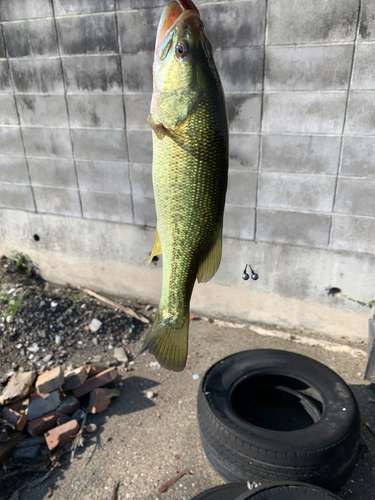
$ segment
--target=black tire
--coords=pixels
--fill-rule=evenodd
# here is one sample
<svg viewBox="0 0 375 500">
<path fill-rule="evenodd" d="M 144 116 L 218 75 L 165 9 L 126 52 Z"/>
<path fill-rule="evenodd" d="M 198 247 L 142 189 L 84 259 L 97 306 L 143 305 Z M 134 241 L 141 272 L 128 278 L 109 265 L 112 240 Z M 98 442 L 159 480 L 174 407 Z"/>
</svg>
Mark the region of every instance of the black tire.
<svg viewBox="0 0 375 500">
<path fill-rule="evenodd" d="M 235 484 L 227 484 L 211 488 L 195 496 L 192 500 L 237 500 L 238 496 L 243 494 L 249 491 L 246 484 L 233 483 Z"/>
<path fill-rule="evenodd" d="M 298 482 L 311 483 L 338 491 L 349 476 L 356 461 L 360 435 L 360 416 L 358 406 L 350 389 L 340 377 L 327 367 L 316 361 L 301 355 L 289 352 L 267 349 L 240 352 L 215 363 L 203 376 L 198 395 L 198 417 L 202 446 L 212 467 L 228 482 L 256 482 L 266 485 L 271 483 Z M 275 404 L 271 412 L 267 405 L 273 403 L 281 393 L 282 401 L 290 399 L 292 407 Z M 294 420 L 295 415 L 302 417 L 298 422 Z M 285 409 L 287 415 L 281 415 Z M 253 399 L 249 399 L 249 391 Z"/>
<path fill-rule="evenodd" d="M 190 500 L 320 500 L 341 500 L 337 496 L 326 490 L 317 486 L 300 483 L 277 485 L 273 485 L 263 488 L 258 488 L 250 492 L 245 484 L 237 484 L 233 483 L 212 488 L 203 492 L 196 496 Z"/>
</svg>

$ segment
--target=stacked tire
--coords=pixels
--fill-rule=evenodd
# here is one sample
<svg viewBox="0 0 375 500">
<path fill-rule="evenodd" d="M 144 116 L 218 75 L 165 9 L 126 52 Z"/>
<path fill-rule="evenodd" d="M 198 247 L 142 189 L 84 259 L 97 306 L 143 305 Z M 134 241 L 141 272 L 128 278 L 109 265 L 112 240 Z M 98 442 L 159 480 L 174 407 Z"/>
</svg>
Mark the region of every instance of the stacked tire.
<svg viewBox="0 0 375 500">
<path fill-rule="evenodd" d="M 267 349 L 240 352 L 217 362 L 208 370 L 202 379 L 198 395 L 198 419 L 202 445 L 212 467 L 229 483 L 248 483 L 267 488 L 275 483 L 284 484 L 283 489 L 297 482 L 307 483 L 338 491 L 348 478 L 356 462 L 360 435 L 360 416 L 357 403 L 349 387 L 337 374 L 319 362 L 301 355 L 284 351 Z M 248 498 L 273 498 L 266 496 Z"/>
</svg>

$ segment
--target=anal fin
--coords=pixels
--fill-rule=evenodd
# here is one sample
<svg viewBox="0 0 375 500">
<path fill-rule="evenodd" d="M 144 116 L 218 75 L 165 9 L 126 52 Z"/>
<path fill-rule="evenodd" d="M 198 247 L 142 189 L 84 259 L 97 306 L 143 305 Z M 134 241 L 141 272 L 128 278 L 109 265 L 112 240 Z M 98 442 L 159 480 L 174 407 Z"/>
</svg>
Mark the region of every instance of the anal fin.
<svg viewBox="0 0 375 500">
<path fill-rule="evenodd" d="M 207 282 L 214 276 L 218 269 L 220 264 L 222 251 L 222 221 L 215 234 L 214 239 L 212 246 L 203 260 L 200 264 L 198 269 L 197 276 L 198 283 Z"/>
<path fill-rule="evenodd" d="M 155 232 L 155 236 L 153 248 L 150 256 L 143 261 L 141 265 L 146 265 L 150 263 L 154 256 L 162 254 L 162 248 L 160 238 L 158 233 L 158 229 L 156 228 Z"/>
</svg>

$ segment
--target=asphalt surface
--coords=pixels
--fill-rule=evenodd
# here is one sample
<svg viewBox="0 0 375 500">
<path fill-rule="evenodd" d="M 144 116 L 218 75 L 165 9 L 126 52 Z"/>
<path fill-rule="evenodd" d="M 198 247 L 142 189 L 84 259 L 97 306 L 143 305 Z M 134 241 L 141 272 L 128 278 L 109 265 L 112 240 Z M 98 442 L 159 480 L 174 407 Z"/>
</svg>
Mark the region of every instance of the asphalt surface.
<svg viewBox="0 0 375 500">
<path fill-rule="evenodd" d="M 190 344 L 187 369 L 180 374 L 153 367 L 154 358 L 150 354 L 141 355 L 130 367 L 130 371 L 119 370 L 121 395 L 104 413 L 90 416 L 89 421 L 98 424 L 98 431 L 89 437 L 72 462 L 67 465 L 59 467 L 40 485 L 25 491 L 19 496 L 23 500 L 39 500 L 45 498 L 49 487 L 53 489 L 52 500 L 157 500 L 190 500 L 197 494 L 211 487 L 224 483 L 211 467 L 206 458 L 201 445 L 197 420 L 196 399 L 201 377 L 214 362 L 230 354 L 247 349 L 272 348 L 297 352 L 318 360 L 337 372 L 351 387 L 358 401 L 361 410 L 362 420 L 375 430 L 375 395 L 372 388 L 363 379 L 366 362 L 365 345 L 323 343 L 306 332 L 257 330 L 262 334 L 253 332 L 256 326 L 220 324 L 201 320 L 191 322 Z M 339 494 L 342 499 L 369 500 L 374 497 L 375 473 L 375 436 L 364 426 L 360 457 L 351 477 Z M 189 471 L 191 475 L 184 475 L 164 493 L 158 493 L 159 486 L 183 470 Z M 154 397 L 150 399 L 146 396 L 148 391 L 153 391 Z"/>
</svg>

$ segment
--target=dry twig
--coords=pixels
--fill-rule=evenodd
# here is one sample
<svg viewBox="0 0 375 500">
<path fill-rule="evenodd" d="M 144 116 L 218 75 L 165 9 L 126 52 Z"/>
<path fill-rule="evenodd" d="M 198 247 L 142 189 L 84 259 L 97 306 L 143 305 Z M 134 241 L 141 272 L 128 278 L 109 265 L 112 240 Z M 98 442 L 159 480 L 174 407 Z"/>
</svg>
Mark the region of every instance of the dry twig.
<svg viewBox="0 0 375 500">
<path fill-rule="evenodd" d="M 149 320 L 143 316 L 139 315 L 134 311 L 131 308 L 123 306 L 111 300 L 92 291 L 88 289 L 84 288 L 78 287 L 79 289 L 103 302 L 108 304 L 115 308 L 120 310 L 132 317 L 144 323 L 149 324 Z"/>
</svg>

